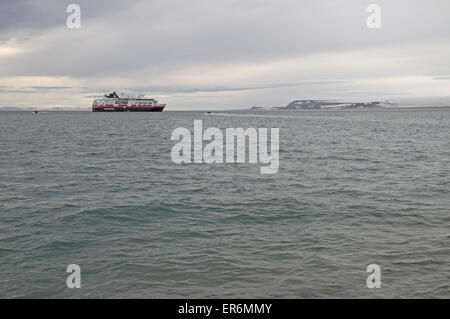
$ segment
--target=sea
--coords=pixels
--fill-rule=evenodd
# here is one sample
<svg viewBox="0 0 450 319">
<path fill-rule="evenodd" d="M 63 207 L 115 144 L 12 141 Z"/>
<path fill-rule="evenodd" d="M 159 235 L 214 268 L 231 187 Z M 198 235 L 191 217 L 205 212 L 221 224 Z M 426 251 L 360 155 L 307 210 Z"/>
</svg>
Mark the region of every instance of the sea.
<svg viewBox="0 0 450 319">
<path fill-rule="evenodd" d="M 450 108 L 391 108 L 387 109 L 331 110 L 228 111 L 207 113 L 200 111 L 165 111 L 161 113 L 121 113 L 0 111 L 0 298 L 450 298 Z M 260 164 L 238 163 L 174 163 L 170 154 L 177 141 L 170 140 L 173 130 L 184 127 L 193 132 L 194 120 L 202 120 L 203 128 L 279 128 L 279 171 L 275 174 L 260 174 Z M 80 267 L 80 288 L 69 288 L 67 267 L 74 264 Z M 368 265 L 378 266 L 380 288 L 369 288 L 371 272 Z"/>
</svg>

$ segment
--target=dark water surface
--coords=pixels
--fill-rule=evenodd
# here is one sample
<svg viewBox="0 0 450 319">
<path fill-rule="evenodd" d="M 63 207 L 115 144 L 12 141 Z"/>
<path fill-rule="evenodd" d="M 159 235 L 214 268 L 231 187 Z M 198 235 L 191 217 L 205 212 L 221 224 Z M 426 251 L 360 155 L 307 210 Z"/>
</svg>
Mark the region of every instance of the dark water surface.
<svg viewBox="0 0 450 319">
<path fill-rule="evenodd" d="M 450 297 L 450 109 L 390 110 L 235 112 L 207 115 L 202 112 L 127 113 L 53 112 L 34 114 L 30 112 L 0 112 L 0 297 L 150 297 L 234 297 L 238 298 L 277 297 L 297 298 L 336 297 L 368 298 L 377 297 Z M 203 119 L 203 127 L 280 127 L 280 170 L 276 175 L 260 175 L 259 165 L 237 164 L 173 164 L 170 155 L 174 142 L 170 140 L 172 130 L 179 127 L 193 128 L 193 119 Z M 82 272 L 82 289 L 67 289 L 65 268 L 72 263 L 80 265 Z M 366 267 L 373 263 L 380 265 L 382 273 L 382 289 L 368 289 Z"/>
</svg>

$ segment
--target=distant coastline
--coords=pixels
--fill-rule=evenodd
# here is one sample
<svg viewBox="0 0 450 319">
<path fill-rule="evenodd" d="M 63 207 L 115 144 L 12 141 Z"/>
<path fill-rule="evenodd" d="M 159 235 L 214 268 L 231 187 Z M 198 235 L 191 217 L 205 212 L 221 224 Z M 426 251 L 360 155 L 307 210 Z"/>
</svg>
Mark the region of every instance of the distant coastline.
<svg viewBox="0 0 450 319">
<path fill-rule="evenodd" d="M 327 100 L 295 100 L 285 106 L 277 107 L 262 107 L 254 106 L 249 109 L 252 110 L 307 110 L 330 109 L 350 109 L 373 108 L 378 108 L 392 106 L 393 104 L 389 101 L 356 102 L 350 102 Z"/>
</svg>

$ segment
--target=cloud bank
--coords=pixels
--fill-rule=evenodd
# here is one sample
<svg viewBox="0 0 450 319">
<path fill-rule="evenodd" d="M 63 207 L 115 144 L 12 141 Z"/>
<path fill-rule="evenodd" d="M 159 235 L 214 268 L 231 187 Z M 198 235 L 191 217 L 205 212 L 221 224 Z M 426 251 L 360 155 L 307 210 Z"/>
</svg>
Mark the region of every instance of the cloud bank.
<svg viewBox="0 0 450 319">
<path fill-rule="evenodd" d="M 148 93 L 168 103 L 167 109 L 209 109 L 246 108 L 252 105 L 269 106 L 285 105 L 293 99 L 310 98 L 367 99 L 378 98 L 450 95 L 450 23 L 447 17 L 450 5 L 447 0 L 377 1 L 381 8 L 382 29 L 368 29 L 366 25 L 368 2 L 357 0 L 285 0 L 275 1 L 253 0 L 193 0 L 188 2 L 179 0 L 125 1 L 73 1 L 81 6 L 82 28 L 69 30 L 66 26 L 66 8 L 71 2 L 51 0 L 37 1 L 4 1 L 0 7 L 0 104 L 9 106 L 62 107 L 90 107 L 92 97 L 110 89 L 120 89 Z"/>
</svg>

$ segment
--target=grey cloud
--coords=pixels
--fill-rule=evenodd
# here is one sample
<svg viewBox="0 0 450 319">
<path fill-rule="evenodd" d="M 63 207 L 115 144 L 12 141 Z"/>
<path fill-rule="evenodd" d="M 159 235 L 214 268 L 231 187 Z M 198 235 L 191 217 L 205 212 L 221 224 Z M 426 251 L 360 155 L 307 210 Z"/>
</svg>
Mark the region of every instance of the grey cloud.
<svg viewBox="0 0 450 319">
<path fill-rule="evenodd" d="M 36 93 L 36 91 L 23 89 L 0 89 L 0 93 L 12 93 L 27 94 Z"/>
<path fill-rule="evenodd" d="M 244 91 L 257 90 L 271 88 L 276 88 L 291 87 L 311 85 L 327 85 L 336 84 L 351 83 L 348 81 L 312 81 L 308 82 L 300 82 L 278 83 L 269 83 L 262 85 L 240 86 L 216 87 L 207 87 L 209 86 L 191 88 L 193 87 L 159 87 L 155 86 L 151 87 L 138 87 L 126 88 L 129 90 L 136 92 L 142 92 L 165 93 L 185 93 L 208 92 L 216 92 L 239 91 Z M 108 88 L 104 88 L 105 92 Z"/>
<path fill-rule="evenodd" d="M 0 86 L 0 92 L 11 93 L 37 93 L 47 91 L 64 90 L 71 89 L 74 87 L 64 86 L 38 86 L 20 87 L 4 86 Z"/>
<path fill-rule="evenodd" d="M 37 76 L 64 77 L 75 82 L 45 82 L 46 86 L 35 83 L 0 89 L 5 93 L 41 93 L 57 91 L 91 96 L 102 90 L 107 90 L 117 82 L 135 91 L 158 92 L 163 94 L 190 93 L 241 92 L 249 96 L 259 90 L 279 89 L 279 94 L 287 94 L 295 99 L 299 93 L 315 95 L 340 92 L 377 94 L 385 89 L 385 84 L 376 82 L 381 78 L 399 78 L 411 76 L 449 80 L 450 62 L 447 57 L 450 52 L 450 21 L 447 16 L 450 9 L 450 2 L 446 0 L 376 0 L 382 9 L 382 29 L 370 31 L 365 25 L 367 16 L 366 7 L 370 2 L 355 0 L 244 0 L 156 0 L 106 1 L 16 0 L 0 2 L 0 46 L 13 37 L 18 38 L 17 45 L 24 51 L 20 54 L 0 56 L 0 77 Z M 332 62 L 333 68 L 321 67 L 328 61 L 315 60 L 309 65 L 301 65 L 291 72 L 279 73 L 276 68 L 279 61 L 300 61 L 325 54 Z M 253 78 L 238 80 L 228 76 L 227 67 L 252 66 L 265 66 L 267 71 Z M 69 3 L 78 3 L 82 9 L 82 29 L 72 30 L 65 28 L 66 15 L 65 9 Z M 391 80 L 394 86 L 386 89 L 390 95 L 411 93 L 396 80 Z M 339 54 L 354 51 L 363 53 L 354 60 Z M 382 50 L 390 64 L 384 65 L 384 56 L 369 55 L 376 50 Z M 361 79 L 372 80 L 373 84 L 360 85 Z M 208 70 L 215 76 L 208 78 Z M 437 86 L 446 83 L 435 81 Z M 198 75 L 199 81 L 192 80 Z M 411 89 L 421 86 L 414 84 Z"/>
<path fill-rule="evenodd" d="M 267 61 L 322 52 L 375 48 L 448 37 L 450 33 L 450 25 L 446 15 L 450 8 L 449 1 L 395 1 L 379 0 L 383 14 L 383 27 L 379 30 L 370 30 L 365 27 L 366 13 L 365 8 L 367 4 L 356 0 L 300 1 L 296 0 L 270 1 L 165 1 L 134 1 L 132 7 L 108 11 L 109 1 L 81 2 L 83 15 L 90 17 L 80 30 L 62 30 L 61 37 L 51 38 L 55 42 L 43 43 L 48 40 L 45 36 L 35 42 L 35 46 L 43 45 L 41 48 L 18 57 L 10 59 L 11 63 L 0 68 L 5 75 L 42 75 L 86 77 L 91 76 L 125 75 L 137 70 L 148 69 L 149 76 L 188 66 L 224 63 Z M 104 7 L 109 13 L 103 13 Z"/>
<path fill-rule="evenodd" d="M 115 0 L 101 1 L 77 0 L 2 0 L 0 3 L 0 41 L 5 41 L 12 37 L 25 37 L 34 36 L 40 32 L 56 27 L 65 27 L 67 16 L 66 9 L 68 5 L 74 3 L 80 5 L 82 9 L 82 16 L 83 20 L 89 20 L 103 17 L 109 14 L 126 9 L 129 5 L 128 1 Z"/>
<path fill-rule="evenodd" d="M 30 88 L 38 90 L 61 90 L 70 89 L 73 87 L 65 86 L 33 86 Z"/>
</svg>

